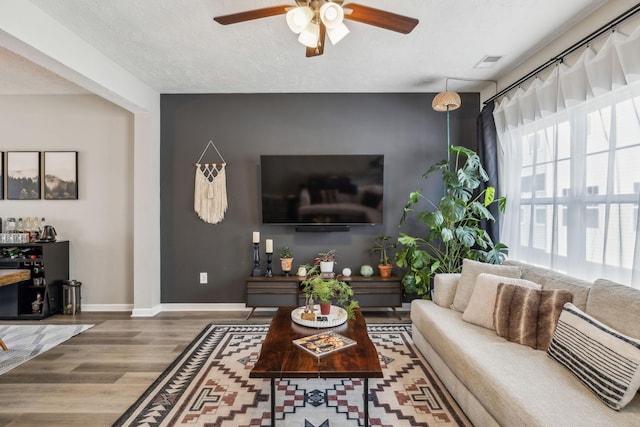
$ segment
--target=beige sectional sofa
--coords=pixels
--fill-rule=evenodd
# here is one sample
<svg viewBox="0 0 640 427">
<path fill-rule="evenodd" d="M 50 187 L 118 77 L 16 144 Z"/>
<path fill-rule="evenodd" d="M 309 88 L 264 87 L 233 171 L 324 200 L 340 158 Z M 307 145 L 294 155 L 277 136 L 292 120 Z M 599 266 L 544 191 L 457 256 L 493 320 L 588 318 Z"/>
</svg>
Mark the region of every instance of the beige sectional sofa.
<svg viewBox="0 0 640 427">
<path fill-rule="evenodd" d="M 437 275 L 434 285 L 434 300 L 413 300 L 411 307 L 411 316 L 414 342 L 435 370 L 463 410 L 476 426 L 640 426 L 640 397 L 637 393 L 628 404 L 618 411 L 609 408 L 567 368 L 550 357 L 547 352 L 510 341 L 497 335 L 496 331 L 462 320 L 463 313 L 451 308 L 461 274 Z M 575 306 L 605 324 L 632 338 L 640 339 L 640 291 L 604 280 L 591 283 L 549 270 L 513 261 L 506 261 L 506 265 L 519 267 L 521 278 L 541 285 L 542 289 L 563 289 L 571 292 Z"/>
</svg>

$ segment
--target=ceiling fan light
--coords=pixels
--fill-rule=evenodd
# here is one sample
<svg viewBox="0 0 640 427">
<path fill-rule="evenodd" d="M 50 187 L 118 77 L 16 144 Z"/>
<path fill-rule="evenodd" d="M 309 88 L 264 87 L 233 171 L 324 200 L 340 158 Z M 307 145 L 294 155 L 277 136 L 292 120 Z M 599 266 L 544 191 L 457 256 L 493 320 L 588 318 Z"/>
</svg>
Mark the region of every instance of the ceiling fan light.
<svg viewBox="0 0 640 427">
<path fill-rule="evenodd" d="M 288 25 L 292 32 L 298 34 L 302 32 L 309 24 L 314 17 L 314 13 L 312 9 L 308 7 L 304 6 L 300 6 L 292 9 L 287 12 L 286 16 L 286 20 Z"/>
<path fill-rule="evenodd" d="M 340 26 L 343 22 L 344 16 L 344 12 L 341 6 L 335 3 L 327 2 L 322 5 L 319 12 L 320 18 L 322 22 L 328 29 L 333 28 Z"/>
<path fill-rule="evenodd" d="M 432 102 L 432 108 L 436 111 L 451 111 L 456 109 L 461 106 L 461 99 L 458 93 L 446 91 L 437 94 L 434 98 Z"/>
<path fill-rule="evenodd" d="M 332 28 L 327 28 L 327 34 L 329 38 L 333 45 L 335 45 L 347 35 L 350 31 L 344 23 L 336 27 Z"/>
<path fill-rule="evenodd" d="M 308 47 L 313 48 L 317 47 L 319 39 L 320 28 L 318 24 L 312 22 L 299 34 L 298 41 L 302 44 Z"/>
</svg>

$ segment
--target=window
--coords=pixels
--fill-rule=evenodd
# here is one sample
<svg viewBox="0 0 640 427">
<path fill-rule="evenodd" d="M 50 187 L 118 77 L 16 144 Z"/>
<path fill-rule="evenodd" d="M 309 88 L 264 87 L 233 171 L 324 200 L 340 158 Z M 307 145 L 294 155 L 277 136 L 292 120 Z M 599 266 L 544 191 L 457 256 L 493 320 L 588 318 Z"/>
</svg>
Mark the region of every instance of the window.
<svg viewBox="0 0 640 427">
<path fill-rule="evenodd" d="M 536 225 L 543 225 L 547 224 L 547 219 L 546 215 L 547 213 L 545 207 L 541 207 L 537 206 L 536 208 L 535 206 L 535 221 Z"/>
<path fill-rule="evenodd" d="M 600 276 L 640 288 L 640 267 L 636 251 L 640 251 L 640 237 L 638 233 L 638 214 L 640 198 L 640 83 L 635 91 L 621 90 L 603 95 L 596 99 L 574 105 L 539 120 L 522 122 L 499 136 L 501 145 L 505 143 L 505 170 L 501 184 L 506 190 L 508 205 L 504 218 L 501 240 L 509 246 L 510 257 L 534 264 L 545 266 L 592 281 Z"/>
<path fill-rule="evenodd" d="M 599 220 L 599 206 L 587 206 L 585 214 L 586 224 L 586 228 L 593 228 L 597 229 L 602 225 Z"/>
</svg>

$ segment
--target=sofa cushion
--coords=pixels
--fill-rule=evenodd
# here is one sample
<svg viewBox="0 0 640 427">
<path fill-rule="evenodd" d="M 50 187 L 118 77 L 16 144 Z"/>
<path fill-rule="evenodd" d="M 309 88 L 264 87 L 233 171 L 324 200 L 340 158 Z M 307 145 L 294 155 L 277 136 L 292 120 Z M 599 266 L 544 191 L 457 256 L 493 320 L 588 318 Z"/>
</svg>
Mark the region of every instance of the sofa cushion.
<svg viewBox="0 0 640 427">
<path fill-rule="evenodd" d="M 543 290 L 540 293 L 540 303 L 538 313 L 536 343 L 536 349 L 546 351 L 549 346 L 557 325 L 558 320 L 562 312 L 564 305 L 572 302 L 573 296 L 569 291 L 563 290 Z"/>
<path fill-rule="evenodd" d="M 609 326 L 616 329 L 625 334 L 640 340 L 640 290 L 603 279 L 597 279 L 594 283 L 588 297 L 586 309 L 586 313 L 594 317 Z"/>
<path fill-rule="evenodd" d="M 434 275 L 434 286 L 433 301 L 440 306 L 449 308 L 453 304 L 453 300 L 455 295 L 460 275 L 459 273 L 442 273 Z"/>
<path fill-rule="evenodd" d="M 573 299 L 572 303 L 582 310 L 586 310 L 587 300 L 592 283 L 585 280 L 580 279 L 542 267 L 536 266 L 513 260 L 506 260 L 502 265 L 518 266 L 521 270 L 521 278 L 532 281 L 541 285 L 543 289 L 550 289 L 567 290 L 573 294 Z"/>
<path fill-rule="evenodd" d="M 494 317 L 494 322 L 497 335 L 516 343 L 529 346 L 536 349 L 547 350 L 563 307 L 565 303 L 571 302 L 572 296 L 571 292 L 560 290 L 541 290 L 529 288 L 519 288 L 515 286 L 501 283 L 498 287 Z"/>
<path fill-rule="evenodd" d="M 464 312 L 472 295 L 477 276 L 482 273 L 486 273 L 513 278 L 520 278 L 520 268 L 516 266 L 507 266 L 491 264 L 465 259 L 464 259 L 461 273 L 453 303 L 451 308 L 460 312 Z"/>
<path fill-rule="evenodd" d="M 535 348 L 536 344 L 536 335 L 538 311 L 540 299 L 540 294 L 534 289 L 527 288 L 501 283 L 498 287 L 495 307 L 494 320 L 495 328 L 497 335 L 506 339 L 509 341 Z"/>
<path fill-rule="evenodd" d="M 548 351 L 549 355 L 568 369 L 608 406 L 619 411 L 634 398 L 640 385 L 640 341 L 629 337 L 602 323 L 568 303 L 564 307 Z"/>
<path fill-rule="evenodd" d="M 521 279 L 508 278 L 486 273 L 482 273 L 477 276 L 474 288 L 468 304 L 462 316 L 464 321 L 484 327 L 488 329 L 495 330 L 494 323 L 494 312 L 498 287 L 499 283 L 504 283 L 536 289 L 541 289 L 541 286 L 535 283 Z"/>
</svg>

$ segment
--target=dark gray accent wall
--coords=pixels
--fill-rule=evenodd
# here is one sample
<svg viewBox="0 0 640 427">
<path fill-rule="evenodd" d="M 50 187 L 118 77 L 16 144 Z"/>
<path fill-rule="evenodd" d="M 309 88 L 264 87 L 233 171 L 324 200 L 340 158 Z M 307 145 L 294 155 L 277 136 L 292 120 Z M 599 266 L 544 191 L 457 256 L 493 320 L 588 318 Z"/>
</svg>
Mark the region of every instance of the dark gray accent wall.
<svg viewBox="0 0 640 427">
<path fill-rule="evenodd" d="M 274 273 L 281 274 L 277 253 L 282 246 L 290 246 L 294 255 L 294 266 L 308 262 L 319 252 L 336 248 L 338 256 L 337 272 L 349 266 L 356 274 L 362 264 L 375 264 L 375 259 L 367 252 L 375 236 L 382 234 L 398 235 L 402 209 L 410 192 L 420 188 L 437 200 L 442 191 L 441 182 L 421 180 L 421 175 L 435 162 L 446 158 L 446 113 L 434 112 L 430 106 L 434 93 L 391 94 L 241 94 L 163 95 L 161 101 L 161 303 L 245 303 L 245 280 L 252 268 L 252 231 L 261 231 L 261 267 L 266 268 L 264 239 L 274 239 Z M 259 157 L 263 154 L 383 154 L 385 158 L 385 176 L 384 225 L 352 226 L 350 232 L 305 233 L 296 232 L 294 226 L 269 226 L 261 224 L 260 207 Z M 223 221 L 212 226 L 199 219 L 193 209 L 195 163 L 210 139 L 215 143 L 227 164 L 226 174 L 229 206 Z M 475 148 L 475 125 L 480 103 L 478 94 L 462 94 L 463 107 L 451 113 L 452 144 Z M 202 162 L 218 162 L 215 152 L 209 150 Z M 413 233 L 422 228 L 410 223 L 402 227 L 402 231 Z M 199 272 L 208 272 L 209 282 L 206 286 L 199 283 Z"/>
</svg>

